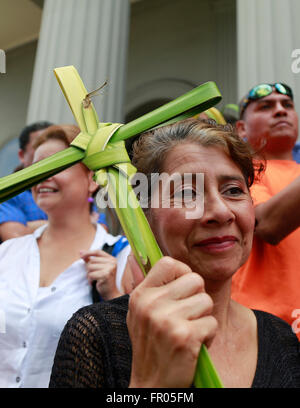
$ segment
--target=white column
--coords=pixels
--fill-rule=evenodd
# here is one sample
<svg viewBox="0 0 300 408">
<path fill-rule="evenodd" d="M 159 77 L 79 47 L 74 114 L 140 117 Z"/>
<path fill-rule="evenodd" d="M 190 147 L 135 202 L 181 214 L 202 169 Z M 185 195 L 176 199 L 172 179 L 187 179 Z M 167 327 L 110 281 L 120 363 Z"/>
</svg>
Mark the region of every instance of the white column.
<svg viewBox="0 0 300 408">
<path fill-rule="evenodd" d="M 300 73 L 293 73 L 292 68 L 293 59 L 292 55 L 293 49 L 300 49 L 300 26 L 298 20 L 300 13 L 300 2 L 296 0 L 237 0 L 237 31 L 238 53 L 238 96 L 239 100 L 252 86 L 262 82 L 285 82 L 293 88 L 295 95 L 296 109 L 300 112 Z"/>
<path fill-rule="evenodd" d="M 296 0 L 237 0 L 237 30 L 238 52 L 238 95 L 239 99 L 253 86 L 262 82 L 285 82 L 291 86 L 295 93 L 296 108 L 300 111 L 300 74 L 293 73 L 292 68 L 293 59 L 292 56 L 293 49 L 300 49 L 300 26 L 298 20 L 300 13 L 300 2 Z"/>
<path fill-rule="evenodd" d="M 210 3 L 214 11 L 214 24 L 215 28 L 214 43 L 214 47 L 207 56 L 209 57 L 214 52 L 216 56 L 216 78 L 212 78 L 219 87 L 223 98 L 221 105 L 223 105 L 236 102 L 237 94 L 237 85 L 235 79 L 236 77 L 237 53 L 235 40 L 236 36 L 236 23 L 235 11 L 236 6 L 234 0 L 215 0 Z"/>
<path fill-rule="evenodd" d="M 107 80 L 109 84 L 104 91 L 104 94 L 93 98 L 93 102 L 98 113 L 100 121 L 107 122 L 124 122 L 124 116 L 123 110 L 125 89 L 130 5 L 129 0 L 45 0 L 31 91 L 27 119 L 27 123 L 45 119 L 57 123 L 74 123 L 73 117 L 56 79 L 53 72 L 53 68 L 69 65 L 74 65 L 78 71 L 86 87 L 89 92 L 97 88 Z"/>
</svg>

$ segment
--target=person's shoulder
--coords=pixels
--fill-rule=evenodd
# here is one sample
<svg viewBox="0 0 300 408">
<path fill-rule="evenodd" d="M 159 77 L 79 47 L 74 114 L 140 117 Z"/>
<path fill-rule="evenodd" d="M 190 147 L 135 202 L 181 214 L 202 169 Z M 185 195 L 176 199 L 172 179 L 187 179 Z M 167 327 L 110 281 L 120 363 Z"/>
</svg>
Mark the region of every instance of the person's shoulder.
<svg viewBox="0 0 300 408">
<path fill-rule="evenodd" d="M 292 328 L 287 322 L 272 314 L 262 311 L 254 310 L 257 319 L 258 335 L 260 355 L 260 380 L 256 381 L 256 386 L 270 387 L 289 388 L 300 387 L 300 344 L 298 339 Z"/>
<path fill-rule="evenodd" d="M 266 166 L 264 174 L 270 175 L 271 174 L 276 170 L 280 171 L 283 169 L 300 169 L 300 163 L 294 160 L 283 160 L 273 159 L 269 159 L 267 160 L 266 161 Z"/>
<path fill-rule="evenodd" d="M 126 317 L 128 309 L 128 305 L 129 295 L 125 295 L 107 301 L 99 302 L 80 308 L 77 312 L 75 312 L 70 320 L 74 323 L 82 320 L 93 322 L 94 326 L 102 325 L 104 321 L 117 322 L 123 322 Z"/>
<path fill-rule="evenodd" d="M 280 361 L 284 366 L 287 365 L 291 367 L 296 366 L 296 373 L 300 384 L 300 343 L 290 324 L 277 316 L 263 311 L 254 310 L 257 320 L 258 330 L 260 341 L 264 348 L 271 350 L 272 357 L 277 359 L 277 365 Z"/>
<path fill-rule="evenodd" d="M 47 224 L 45 224 L 36 229 L 33 233 L 20 236 L 8 239 L 1 243 L 0 247 L 2 251 L 7 250 L 13 248 L 20 248 L 20 249 L 24 248 L 28 245 L 26 244 L 31 244 L 37 240 L 41 235 L 47 226 Z"/>
<path fill-rule="evenodd" d="M 296 177 L 300 175 L 300 164 L 293 160 L 283 160 L 267 159 L 266 164 L 264 172 L 257 177 L 251 188 L 251 191 L 259 191 L 262 187 L 267 189 L 269 191 L 273 191 L 274 187 L 279 186 L 283 187 L 287 184 L 294 180 Z"/>
<path fill-rule="evenodd" d="M 61 347 L 64 348 L 66 342 L 72 343 L 75 339 L 85 339 L 84 341 L 95 346 L 95 338 L 99 347 L 101 342 L 101 344 L 114 343 L 118 343 L 122 338 L 122 341 L 128 337 L 128 332 L 126 322 L 126 318 L 128 310 L 128 295 L 124 295 L 120 297 L 107 301 L 95 303 L 81 308 L 75 312 L 67 322 L 64 328 L 60 339 Z"/>
<path fill-rule="evenodd" d="M 0 247 L 1 251 L 7 251 L 11 249 L 19 248 L 23 248 L 26 244 L 35 240 L 34 234 L 27 234 L 25 235 L 8 239 L 1 243 Z"/>
<path fill-rule="evenodd" d="M 85 387 L 128 387 L 130 375 L 130 363 L 131 347 L 126 322 L 128 295 L 108 301 L 96 303 L 82 308 L 75 312 L 62 331 L 59 341 L 54 361 L 50 383 L 50 388 L 59 388 L 66 387 L 70 388 Z"/>
<path fill-rule="evenodd" d="M 117 240 L 117 236 L 114 236 L 112 235 L 108 232 L 106 230 L 101 224 L 97 223 L 96 226 L 96 240 L 99 241 L 103 241 L 105 245 L 106 242 L 109 245 L 113 245 Z"/>
<path fill-rule="evenodd" d="M 296 335 L 293 331 L 291 326 L 285 321 L 277 316 L 270 313 L 258 310 L 253 310 L 256 316 L 257 320 L 258 327 L 260 327 L 271 332 L 276 333 L 278 341 L 282 341 L 287 344 L 287 342 L 294 345 L 299 345 L 298 339 Z"/>
<path fill-rule="evenodd" d="M 90 313 L 96 316 L 101 316 L 101 317 L 114 314 L 121 315 L 127 314 L 128 308 L 129 295 L 124 295 L 119 297 L 107 301 L 99 302 L 84 307 L 79 310 L 79 312 L 84 313 Z"/>
<path fill-rule="evenodd" d="M 3 271 L 5 270 L 4 265 L 17 265 L 19 261 L 24 261 L 24 257 L 27 256 L 31 252 L 30 249 L 34 240 L 33 234 L 28 234 L 23 236 L 13 238 L 3 241 L 0 245 L 0 259 Z"/>
</svg>

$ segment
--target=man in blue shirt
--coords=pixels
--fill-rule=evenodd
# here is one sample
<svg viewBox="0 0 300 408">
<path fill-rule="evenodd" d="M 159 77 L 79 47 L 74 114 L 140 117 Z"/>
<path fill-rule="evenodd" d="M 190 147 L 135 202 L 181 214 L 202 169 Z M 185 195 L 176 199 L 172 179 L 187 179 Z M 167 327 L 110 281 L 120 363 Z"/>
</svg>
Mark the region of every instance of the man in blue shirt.
<svg viewBox="0 0 300 408">
<path fill-rule="evenodd" d="M 0 206 L 0 237 L 1 241 L 31 233 L 37 228 L 43 224 L 47 218 L 46 214 L 38 207 L 34 201 L 30 190 L 27 190 L 3 203 Z M 27 126 L 21 131 L 19 138 L 19 150 L 18 154 L 21 164 L 16 170 L 27 167 L 32 164 L 33 156 L 34 152 L 33 145 L 34 140 L 47 128 L 53 123 L 45 121 L 40 121 Z"/>
</svg>

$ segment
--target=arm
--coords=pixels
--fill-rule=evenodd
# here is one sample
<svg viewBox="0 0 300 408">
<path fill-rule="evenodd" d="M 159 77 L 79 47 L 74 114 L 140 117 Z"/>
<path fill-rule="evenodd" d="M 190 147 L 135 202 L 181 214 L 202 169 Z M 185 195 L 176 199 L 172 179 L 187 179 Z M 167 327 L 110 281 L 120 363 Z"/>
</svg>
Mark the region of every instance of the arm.
<svg viewBox="0 0 300 408">
<path fill-rule="evenodd" d="M 6 222 L 0 225 L 0 237 L 2 241 L 32 233 L 31 229 L 29 227 L 18 222 Z"/>
<path fill-rule="evenodd" d="M 275 245 L 300 226 L 300 177 L 298 177 L 286 187 L 278 193 L 264 202 L 259 204 L 255 208 L 255 212 L 257 223 L 255 231 L 255 235 L 270 244 Z"/>
<path fill-rule="evenodd" d="M 27 225 L 17 222 L 6 222 L 0 225 L 0 238 L 3 242 L 9 239 L 18 237 L 33 233 L 35 229 L 45 224 L 47 221 L 43 220 L 39 220 L 37 221 L 32 221 L 27 223 Z"/>
<path fill-rule="evenodd" d="M 43 212 L 37 207 L 32 198 L 32 196 L 27 190 L 19 195 L 12 198 L 0 204 L 0 239 L 3 241 L 32 233 L 35 229 L 44 223 L 43 218 Z M 36 218 L 38 221 L 26 221 L 29 219 L 33 219 Z M 35 217 L 32 216 L 32 210 L 34 210 Z M 28 216 L 29 212 L 31 216 Z"/>
</svg>

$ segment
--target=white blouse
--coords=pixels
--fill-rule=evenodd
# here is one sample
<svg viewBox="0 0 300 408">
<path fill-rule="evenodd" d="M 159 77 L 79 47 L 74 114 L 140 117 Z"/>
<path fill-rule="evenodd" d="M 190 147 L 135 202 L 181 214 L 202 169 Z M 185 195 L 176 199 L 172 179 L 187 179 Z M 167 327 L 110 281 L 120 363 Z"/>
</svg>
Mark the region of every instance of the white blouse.
<svg viewBox="0 0 300 408">
<path fill-rule="evenodd" d="M 67 322 L 78 309 L 92 303 L 91 288 L 87 281 L 84 261 L 80 259 L 76 261 L 56 278 L 50 287 L 40 287 L 40 260 L 37 240 L 47 226 L 42 226 L 32 234 L 6 241 L 0 245 L 0 388 L 17 387 L 43 388 L 48 386 L 54 357 L 61 332 Z M 111 245 L 121 237 L 110 236 L 98 223 L 95 238 L 90 249 L 102 248 L 105 243 Z M 125 266 L 130 248 L 128 244 L 117 256 L 118 262 L 117 276 L 119 281 Z"/>
</svg>

